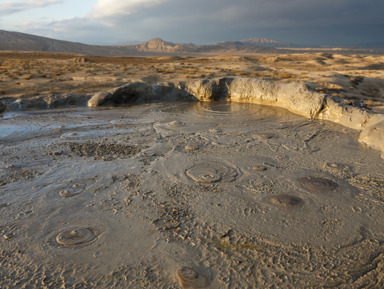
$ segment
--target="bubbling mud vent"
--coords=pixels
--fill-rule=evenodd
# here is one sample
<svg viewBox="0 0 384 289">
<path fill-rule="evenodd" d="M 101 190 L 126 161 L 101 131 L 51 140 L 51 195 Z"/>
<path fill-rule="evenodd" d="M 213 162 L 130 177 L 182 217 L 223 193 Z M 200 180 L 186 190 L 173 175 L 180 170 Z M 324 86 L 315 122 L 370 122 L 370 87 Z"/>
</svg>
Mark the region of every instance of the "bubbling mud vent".
<svg viewBox="0 0 384 289">
<path fill-rule="evenodd" d="M 164 103 L 100 109 L 70 109 L 30 112 L 0 119 L 0 276 L 0 287 L 136 288 L 296 288 L 329 287 L 346 288 L 384 288 L 384 192 L 384 163 L 378 152 L 359 145 L 357 132 L 326 121 L 310 120 L 281 109 L 256 105 L 218 102 L 214 103 Z"/>
<path fill-rule="evenodd" d="M 198 164 L 187 170 L 186 173 L 190 178 L 196 182 L 203 183 L 213 183 L 221 181 L 227 182 L 231 182 L 235 180 L 238 174 L 235 169 L 225 164 L 217 162 L 213 162 L 211 163 L 204 163 Z"/>
<path fill-rule="evenodd" d="M 331 180 L 325 178 L 313 177 L 304 177 L 297 180 L 299 181 L 299 182 L 302 187 L 312 192 L 319 193 L 323 193 L 321 192 L 327 193 L 336 190 L 339 186 L 337 183 Z"/>
<path fill-rule="evenodd" d="M 200 274 L 195 270 L 192 268 L 188 267 L 184 267 L 178 270 L 177 271 L 177 278 L 182 289 L 191 288 L 205 288 L 209 285 L 209 281 L 204 275 Z"/>
<path fill-rule="evenodd" d="M 287 208 L 288 207 L 292 207 L 301 206 L 299 205 L 303 204 L 303 200 L 300 198 L 295 196 L 282 194 L 281 195 L 277 195 L 269 196 L 266 201 L 274 205 L 283 207 Z"/>
<path fill-rule="evenodd" d="M 59 233 L 56 237 L 56 242 L 61 245 L 66 246 L 75 246 L 87 244 L 91 242 L 95 239 L 96 239 L 96 235 L 93 229 L 91 228 L 72 228 Z"/>
</svg>

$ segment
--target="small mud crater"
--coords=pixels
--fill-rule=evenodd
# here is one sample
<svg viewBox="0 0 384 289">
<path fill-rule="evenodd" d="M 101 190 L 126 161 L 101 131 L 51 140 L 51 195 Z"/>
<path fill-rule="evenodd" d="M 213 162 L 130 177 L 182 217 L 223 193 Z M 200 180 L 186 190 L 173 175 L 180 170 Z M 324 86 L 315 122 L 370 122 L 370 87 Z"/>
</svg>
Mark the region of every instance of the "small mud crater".
<svg viewBox="0 0 384 289">
<path fill-rule="evenodd" d="M 84 188 L 84 186 L 76 184 L 75 184 L 70 187 L 71 188 L 64 189 L 59 192 L 59 195 L 64 198 L 69 198 L 78 195 L 83 192 Z"/>
<path fill-rule="evenodd" d="M 80 178 L 74 179 L 68 182 L 58 183 L 51 184 L 51 191 L 55 193 L 55 194 L 59 194 L 62 198 L 68 198 L 76 196 L 85 192 L 90 192 L 88 191 L 92 188 L 96 181 L 96 180 L 100 177 L 96 176 L 92 178 L 86 178 L 82 177 Z"/>
<path fill-rule="evenodd" d="M 266 171 L 267 169 L 267 167 L 265 166 L 259 165 L 255 165 L 257 166 L 253 166 L 252 169 L 254 171 L 259 171 L 257 172 Z"/>
<path fill-rule="evenodd" d="M 167 126 L 172 127 L 182 127 L 186 125 L 186 123 L 179 121 L 173 121 L 167 124 L 169 125 Z"/>
<path fill-rule="evenodd" d="M 75 140 L 80 139 L 82 139 L 83 138 L 85 134 L 84 133 L 76 132 L 70 132 L 63 134 L 59 137 L 66 140 L 77 139 Z"/>
<path fill-rule="evenodd" d="M 194 124 L 190 124 L 185 122 L 175 120 L 170 122 L 164 123 L 156 123 L 152 126 L 158 134 L 161 134 L 166 136 L 174 134 L 189 132 L 192 132 L 196 130 Z"/>
<path fill-rule="evenodd" d="M 188 144 L 184 147 L 185 150 L 190 151 L 195 151 L 199 149 L 200 148 L 199 144 L 190 143 Z"/>
<path fill-rule="evenodd" d="M 268 140 L 276 137 L 276 135 L 272 133 L 259 133 L 261 134 L 257 134 L 256 137 L 259 139 L 264 140 Z"/>
<path fill-rule="evenodd" d="M 304 203 L 302 199 L 296 196 L 289 195 L 283 194 L 279 194 L 281 195 L 276 195 L 270 196 L 267 198 L 267 202 L 273 205 L 274 205 L 285 208 L 293 207 L 297 207 L 303 204 Z"/>
<path fill-rule="evenodd" d="M 97 233 L 91 228 L 74 228 L 72 229 L 66 230 L 60 233 L 56 236 L 56 242 L 61 245 L 68 247 L 76 246 L 81 245 L 87 244 L 91 242 L 97 238 Z"/>
<path fill-rule="evenodd" d="M 177 270 L 176 274 L 179 284 L 183 289 L 190 288 L 205 288 L 209 285 L 209 281 L 207 277 L 203 275 L 198 273 L 197 271 L 192 268 L 188 267 L 184 267 L 178 270 Z"/>
<path fill-rule="evenodd" d="M 139 149 L 135 147 L 127 145 L 118 144 L 114 144 L 96 143 L 89 142 L 85 143 L 68 143 L 64 144 L 71 153 L 72 151 L 75 155 L 83 157 L 94 157 L 95 159 L 110 160 L 128 158 L 138 153 Z"/>
<path fill-rule="evenodd" d="M 305 189 L 312 192 L 319 193 L 326 193 L 332 191 L 333 191 L 339 187 L 339 185 L 335 182 L 331 180 L 325 178 L 308 176 L 308 177 L 299 178 L 298 181 L 301 186 Z"/>
<path fill-rule="evenodd" d="M 235 180 L 238 175 L 237 171 L 233 168 L 223 163 L 215 162 L 210 163 L 204 163 L 198 164 L 192 167 L 186 171 L 187 176 L 188 176 L 193 180 L 200 183 L 213 183 L 221 181 L 230 182 Z"/>
</svg>

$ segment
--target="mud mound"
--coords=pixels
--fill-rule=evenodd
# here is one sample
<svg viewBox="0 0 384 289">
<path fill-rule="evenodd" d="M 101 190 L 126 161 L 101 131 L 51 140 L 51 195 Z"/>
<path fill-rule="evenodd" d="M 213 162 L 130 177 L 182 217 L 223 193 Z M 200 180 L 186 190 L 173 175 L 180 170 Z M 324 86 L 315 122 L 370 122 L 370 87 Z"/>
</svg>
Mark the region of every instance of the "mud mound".
<svg viewBox="0 0 384 289">
<path fill-rule="evenodd" d="M 186 173 L 190 178 L 196 182 L 205 183 L 212 183 L 222 181 L 230 182 L 234 180 L 238 174 L 235 169 L 225 164 L 221 163 L 215 163 L 209 162 L 211 163 L 204 163 L 198 164 L 187 170 Z"/>
<path fill-rule="evenodd" d="M 303 201 L 301 198 L 294 196 L 282 194 L 281 195 L 277 195 L 271 196 L 267 198 L 267 201 L 271 204 L 285 208 L 292 207 L 300 206 L 303 202 Z"/>
<path fill-rule="evenodd" d="M 333 191 L 339 187 L 339 185 L 333 181 L 328 179 L 315 177 L 303 177 L 305 178 L 301 178 L 298 180 L 301 186 L 311 192 L 320 193 L 326 193 L 332 191 Z"/>
<path fill-rule="evenodd" d="M 56 242 L 61 245 L 68 246 L 73 246 L 80 245 L 88 243 L 92 241 L 96 238 L 96 235 L 91 228 L 76 228 L 74 229 L 67 230 L 58 234 L 56 238 Z"/>
</svg>

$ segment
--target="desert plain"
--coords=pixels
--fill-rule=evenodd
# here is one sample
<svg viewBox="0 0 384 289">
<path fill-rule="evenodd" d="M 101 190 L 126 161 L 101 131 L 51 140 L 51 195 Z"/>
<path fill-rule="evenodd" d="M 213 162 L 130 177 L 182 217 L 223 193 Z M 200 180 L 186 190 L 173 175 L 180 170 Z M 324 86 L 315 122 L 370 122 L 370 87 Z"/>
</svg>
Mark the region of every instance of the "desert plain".
<svg viewBox="0 0 384 289">
<path fill-rule="evenodd" d="M 240 76 L 248 78 L 256 78 L 281 82 L 298 82 L 306 84 L 317 91 L 331 94 L 344 99 L 352 103 L 362 104 L 375 111 L 383 111 L 384 78 L 383 74 L 384 64 L 384 57 L 382 53 L 369 53 L 365 50 L 328 50 L 311 52 L 309 48 L 307 52 L 301 51 L 288 53 L 284 50 L 278 54 L 263 53 L 258 55 L 226 55 L 177 56 L 171 55 L 147 57 L 109 57 L 87 56 L 61 53 L 37 52 L 16 52 L 0 51 L 0 58 L 1 75 L 0 82 L 0 95 L 4 97 L 25 98 L 45 94 L 65 93 L 86 94 L 91 94 L 101 90 L 107 90 L 129 82 L 140 80 L 152 84 L 164 81 L 188 81 L 205 78 L 212 78 L 230 76 Z"/>
<path fill-rule="evenodd" d="M 257 79 L 271 83 L 300 83 L 310 91 L 335 98 L 346 111 L 355 110 L 380 117 L 384 114 L 384 54 L 364 51 L 327 49 L 323 51 L 283 51 L 274 54 L 123 57 L 106 57 L 40 52 L 0 52 L 0 98 L 2 111 L 0 127 L 0 288 L 384 288 L 384 163 L 380 150 L 380 141 L 384 136 L 376 133 L 376 150 L 358 142 L 360 131 L 328 119 L 311 119 L 279 107 L 257 104 L 220 101 L 159 102 L 90 107 L 75 102 L 49 109 L 34 105 L 33 99 L 69 94 L 88 100 L 97 93 L 131 83 L 142 82 L 149 86 L 164 83 L 190 82 L 234 77 Z M 32 106 L 17 106 L 25 101 Z"/>
</svg>

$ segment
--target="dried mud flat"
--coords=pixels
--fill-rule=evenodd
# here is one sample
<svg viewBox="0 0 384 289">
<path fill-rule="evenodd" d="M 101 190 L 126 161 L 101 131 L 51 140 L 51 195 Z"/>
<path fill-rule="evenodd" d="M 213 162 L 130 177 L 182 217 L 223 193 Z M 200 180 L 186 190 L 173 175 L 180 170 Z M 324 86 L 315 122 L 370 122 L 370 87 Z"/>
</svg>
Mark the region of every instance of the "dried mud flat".
<svg viewBox="0 0 384 289">
<path fill-rule="evenodd" d="M 1 119 L 0 134 L 0 288 L 300 288 L 382 288 L 384 284 L 384 205 L 384 164 L 379 152 L 358 144 L 358 132 L 327 121 L 306 119 L 282 109 L 249 104 L 199 103 L 146 104 L 119 108 L 69 109 L 5 113 Z"/>
</svg>

